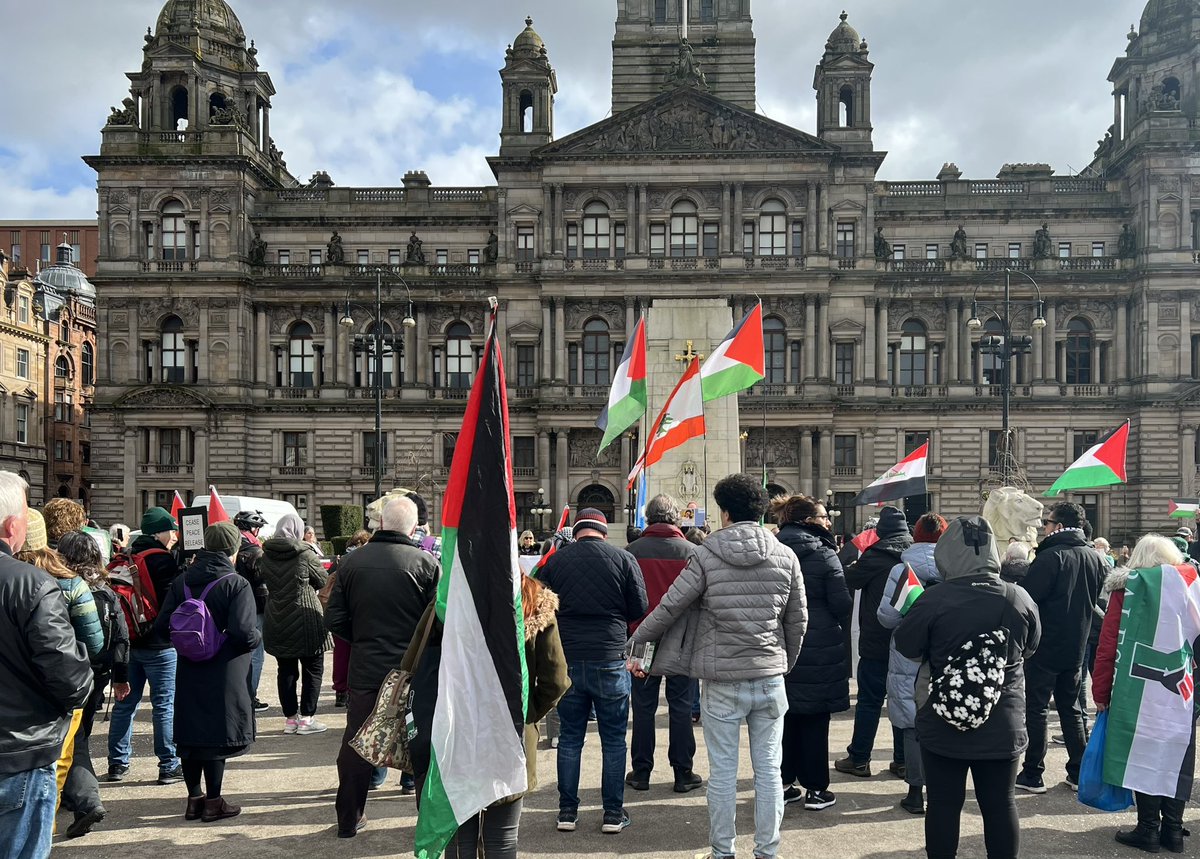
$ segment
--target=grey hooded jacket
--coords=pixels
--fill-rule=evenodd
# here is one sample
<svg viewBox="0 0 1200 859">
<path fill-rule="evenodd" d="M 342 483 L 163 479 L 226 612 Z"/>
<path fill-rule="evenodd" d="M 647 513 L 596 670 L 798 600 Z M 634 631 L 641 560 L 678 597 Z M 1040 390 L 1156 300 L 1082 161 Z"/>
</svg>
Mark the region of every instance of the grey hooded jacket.
<svg viewBox="0 0 1200 859">
<path fill-rule="evenodd" d="M 794 553 L 756 522 L 738 522 L 711 535 L 694 553 L 656 609 L 644 620 L 633 635 L 632 643 L 659 642 L 652 664 L 652 673 L 727 682 L 784 675 L 793 667 L 799 654 L 807 622 L 804 586 L 800 565 Z"/>
<path fill-rule="evenodd" d="M 894 630 L 902 620 L 901 613 L 891 604 L 906 566 L 911 566 L 923 587 L 929 588 L 931 583 L 941 583 L 941 576 L 934 561 L 935 543 L 921 542 L 912 544 L 901 556 L 901 563 L 892 568 L 877 610 L 877 619 L 885 629 Z M 914 701 L 915 687 L 920 664 L 898 653 L 894 640 L 889 643 L 889 660 L 887 681 L 888 715 L 893 726 L 902 729 L 915 728 L 916 706 Z"/>
</svg>

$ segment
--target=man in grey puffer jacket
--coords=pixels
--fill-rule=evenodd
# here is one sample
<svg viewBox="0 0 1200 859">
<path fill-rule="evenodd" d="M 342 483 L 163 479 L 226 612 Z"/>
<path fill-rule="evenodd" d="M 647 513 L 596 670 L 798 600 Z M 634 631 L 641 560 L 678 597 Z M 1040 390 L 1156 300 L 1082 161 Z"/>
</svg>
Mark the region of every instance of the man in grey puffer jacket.
<svg viewBox="0 0 1200 859">
<path fill-rule="evenodd" d="M 772 859 L 777 855 L 784 804 L 780 773 L 783 721 L 788 707 L 783 678 L 797 661 L 807 621 L 803 580 L 797 556 L 758 524 L 768 507 L 767 492 L 755 478 L 739 473 L 718 481 L 712 493 L 720 509 L 722 528 L 700 544 L 661 602 L 636 630 L 631 643 L 659 642 L 652 669 L 654 674 L 676 674 L 702 679 L 703 728 L 709 759 L 708 803 L 712 859 L 734 857 L 736 797 L 741 723 L 747 723 L 755 782 L 755 858 Z"/>
</svg>

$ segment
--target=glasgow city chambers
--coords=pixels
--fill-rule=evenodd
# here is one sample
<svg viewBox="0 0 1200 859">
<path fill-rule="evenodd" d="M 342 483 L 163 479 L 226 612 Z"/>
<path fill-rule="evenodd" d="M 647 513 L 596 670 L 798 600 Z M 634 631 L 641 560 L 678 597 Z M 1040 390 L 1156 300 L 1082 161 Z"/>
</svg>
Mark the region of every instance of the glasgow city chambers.
<svg viewBox="0 0 1200 859">
<path fill-rule="evenodd" d="M 599 455 L 599 415 L 627 336 L 643 312 L 653 338 L 655 299 L 701 298 L 727 301 L 734 321 L 762 299 L 766 379 L 739 397 L 741 464 L 780 491 L 815 493 L 841 512 L 835 530 L 852 532 L 868 512 L 851 504 L 857 491 L 927 440 L 929 496 L 906 499 L 908 511 L 974 512 L 989 488 L 1010 481 L 1039 493 L 1100 436 L 1130 419 L 1129 484 L 1076 494 L 1101 533 L 1121 540 L 1165 524 L 1169 498 L 1196 495 L 1200 422 L 1200 254 L 1196 202 L 1200 198 L 1200 1 L 1151 0 L 1111 69 L 1114 116 L 1086 170 L 1067 178 L 1043 164 L 1007 164 L 995 178 L 967 178 L 950 162 L 933 178 L 882 182 L 872 120 L 873 65 L 867 43 L 844 12 L 815 61 L 816 129 L 794 129 L 756 113 L 755 39 L 750 0 L 617 0 L 610 117 L 564 137 L 554 136 L 555 53 L 528 19 L 498 63 L 503 111 L 491 186 L 446 188 L 416 168 L 396 187 L 344 187 L 322 170 L 306 180 L 292 175 L 271 129 L 273 85 L 234 11 L 224 0 L 169 0 L 145 36 L 142 64 L 103 130 L 100 154 L 85 158 L 98 175 L 98 377 L 93 415 L 93 515 L 104 521 L 134 519 L 144 506 L 208 490 L 285 499 L 313 519 L 319 504 L 369 502 L 377 482 L 416 489 L 429 501 L 435 526 L 447 470 L 484 340 L 489 296 L 495 296 L 507 375 L 519 526 L 545 530 L 564 503 L 598 507 L 619 523 L 631 517 L 625 478 L 641 441 L 634 430 Z"/>
</svg>

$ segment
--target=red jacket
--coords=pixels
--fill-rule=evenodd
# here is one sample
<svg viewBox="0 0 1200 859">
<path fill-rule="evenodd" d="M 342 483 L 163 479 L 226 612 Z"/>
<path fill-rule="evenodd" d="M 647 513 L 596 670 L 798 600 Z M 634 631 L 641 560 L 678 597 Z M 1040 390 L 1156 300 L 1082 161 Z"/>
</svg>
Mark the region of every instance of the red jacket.
<svg viewBox="0 0 1200 859">
<path fill-rule="evenodd" d="M 1114 677 L 1116 654 L 1125 592 L 1123 588 L 1112 592 L 1102 627 L 1092 673 L 1091 694 L 1095 703 L 1106 707 L 1110 705 Z"/>
<path fill-rule="evenodd" d="M 673 525 L 657 523 L 648 526 L 640 538 L 627 546 L 626 550 L 635 557 L 642 571 L 649 608 L 644 616 L 629 625 L 630 633 L 634 631 L 646 616 L 655 609 L 690 559 L 695 547 L 683 535 L 680 529 Z"/>
</svg>

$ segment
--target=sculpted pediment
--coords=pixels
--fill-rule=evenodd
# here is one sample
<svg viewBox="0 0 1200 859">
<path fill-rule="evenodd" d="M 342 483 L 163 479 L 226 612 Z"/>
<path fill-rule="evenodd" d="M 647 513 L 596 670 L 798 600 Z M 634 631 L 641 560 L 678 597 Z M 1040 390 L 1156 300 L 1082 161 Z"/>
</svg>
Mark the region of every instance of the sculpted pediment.
<svg viewBox="0 0 1200 859">
<path fill-rule="evenodd" d="M 839 148 L 814 136 L 769 119 L 694 89 L 676 89 L 536 150 L 533 157 L 550 160 L 561 157 L 594 157 L 640 155 L 671 155 L 684 153 L 758 155 L 807 153 L 834 154 Z"/>
<path fill-rule="evenodd" d="M 122 408 L 160 408 L 164 409 L 185 408 L 206 408 L 211 405 L 207 400 L 186 388 L 175 386 L 158 386 L 150 388 L 144 388 L 130 393 L 119 399 L 115 405 Z"/>
</svg>

